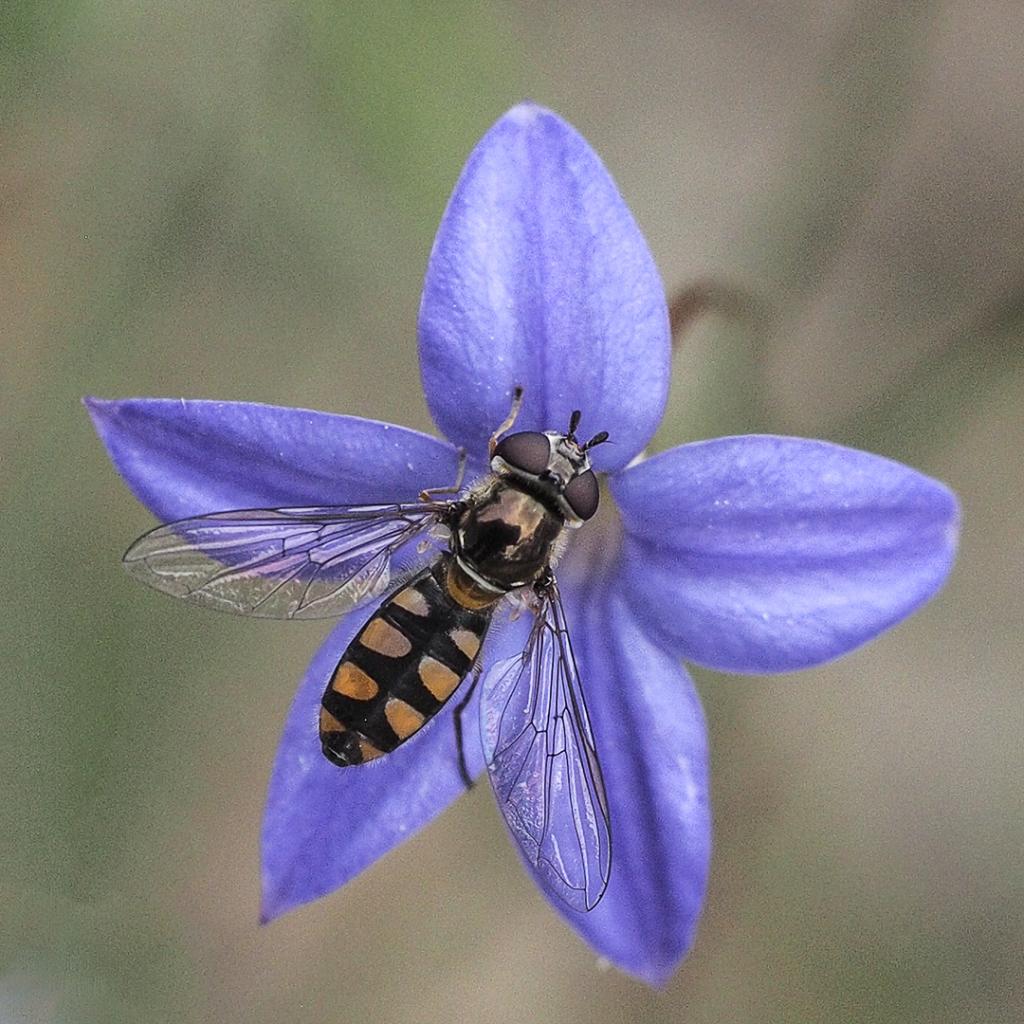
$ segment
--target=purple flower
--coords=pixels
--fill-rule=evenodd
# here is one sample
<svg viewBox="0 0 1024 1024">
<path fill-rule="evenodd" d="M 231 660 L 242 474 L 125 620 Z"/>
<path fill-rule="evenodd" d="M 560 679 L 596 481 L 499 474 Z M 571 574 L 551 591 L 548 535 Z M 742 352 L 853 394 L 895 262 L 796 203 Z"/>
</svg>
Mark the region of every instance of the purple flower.
<svg viewBox="0 0 1024 1024">
<path fill-rule="evenodd" d="M 163 521 L 225 509 L 408 501 L 455 478 L 459 446 L 469 452 L 471 472 L 484 473 L 487 438 L 508 412 L 511 389 L 522 384 L 526 398 L 515 430 L 562 430 L 579 407 L 585 431 L 608 430 L 612 440 L 591 453 L 608 486 L 597 517 L 574 534 L 557 571 L 606 786 L 613 839 L 612 876 L 602 901 L 588 913 L 553 904 L 591 945 L 618 966 L 655 984 L 665 981 L 690 946 L 704 895 L 710 848 L 707 743 L 700 703 L 680 659 L 729 672 L 779 672 L 820 664 L 857 647 L 912 612 L 940 588 L 954 557 L 958 524 L 957 500 L 945 486 L 890 460 L 824 442 L 772 436 L 734 437 L 689 444 L 640 460 L 661 417 L 669 382 L 670 340 L 662 285 L 643 238 L 608 174 L 586 142 L 554 113 L 522 104 L 499 120 L 472 153 L 443 218 L 429 262 L 419 321 L 421 372 L 430 409 L 447 442 L 396 426 L 345 416 L 243 403 L 141 399 L 87 403 L 112 460 L 135 494 Z M 370 613 L 363 608 L 340 621 L 314 658 L 298 690 L 274 764 L 262 834 L 264 920 L 340 887 L 462 794 L 451 701 L 429 726 L 390 755 L 361 768 L 339 770 L 321 756 L 315 724 L 320 695 L 343 650 Z M 495 630 L 484 649 L 484 668 L 521 651 L 526 620 Z M 467 766 L 475 776 L 483 770 L 478 686 L 465 716 Z"/>
</svg>

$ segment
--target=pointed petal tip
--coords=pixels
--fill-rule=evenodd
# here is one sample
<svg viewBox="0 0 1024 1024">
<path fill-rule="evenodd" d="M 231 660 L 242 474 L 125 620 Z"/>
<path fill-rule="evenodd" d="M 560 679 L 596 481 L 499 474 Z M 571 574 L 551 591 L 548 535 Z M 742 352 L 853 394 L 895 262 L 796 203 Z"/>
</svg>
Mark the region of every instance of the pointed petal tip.
<svg viewBox="0 0 1024 1024">
<path fill-rule="evenodd" d="M 959 548 L 962 526 L 963 508 L 958 496 L 948 485 L 936 480 L 931 480 L 934 486 L 936 504 L 944 503 L 947 520 L 943 537 L 948 558 L 945 575 L 947 576 L 952 569 Z M 940 582 L 940 587 L 945 581 L 945 576 Z"/>
<path fill-rule="evenodd" d="M 114 399 L 108 399 L 93 395 L 86 395 L 81 398 L 82 403 L 90 413 L 97 412 L 103 412 L 112 407 L 117 405 L 124 400 Z"/>
<path fill-rule="evenodd" d="M 660 992 L 664 991 L 679 965 L 675 963 L 668 968 L 660 965 L 650 967 L 635 976 L 650 987 Z"/>
<path fill-rule="evenodd" d="M 119 412 L 143 400 L 130 398 L 113 399 L 103 398 L 93 395 L 86 395 L 80 399 L 99 437 L 113 459 L 115 455 L 116 435 L 118 429 L 118 416 Z"/>
<path fill-rule="evenodd" d="M 114 452 L 111 444 L 110 435 L 113 416 L 119 403 L 115 400 L 101 398 L 91 395 L 82 396 L 81 401 L 88 415 L 94 430 L 110 456 L 114 458 Z"/>
<path fill-rule="evenodd" d="M 525 100 L 510 108 L 498 121 L 499 124 L 504 122 L 526 128 L 544 121 L 550 122 L 568 130 L 573 130 L 567 121 L 552 110 L 531 100 Z"/>
<path fill-rule="evenodd" d="M 604 972 L 615 970 L 620 972 L 630 978 L 663 993 L 688 954 L 688 950 L 681 955 L 679 959 L 669 964 L 658 962 L 652 962 L 648 964 L 630 964 L 618 963 L 607 957 L 599 957 L 596 964 L 598 970 Z"/>
<path fill-rule="evenodd" d="M 947 532 L 949 540 L 954 544 L 958 543 L 962 519 L 962 505 L 958 496 L 946 483 L 932 479 L 936 492 L 936 501 L 945 501 L 949 523 Z"/>
<path fill-rule="evenodd" d="M 269 925 L 287 911 L 288 907 L 280 905 L 280 901 L 276 899 L 267 889 L 265 882 L 262 894 L 258 914 L 258 926 L 263 927 Z"/>
<path fill-rule="evenodd" d="M 324 896 L 328 892 L 312 892 L 300 889 L 290 889 L 286 876 L 275 878 L 273 871 L 267 868 L 267 849 L 264 843 L 261 849 L 261 858 L 263 862 L 261 885 L 257 921 L 261 928 L 269 925 L 295 910 Z"/>
<path fill-rule="evenodd" d="M 502 117 L 518 124 L 525 125 L 533 122 L 546 113 L 550 113 L 548 109 L 542 107 L 531 100 L 525 100 L 512 107 Z"/>
<path fill-rule="evenodd" d="M 98 427 L 99 418 L 105 411 L 107 406 L 111 404 L 111 400 L 102 399 L 92 395 L 86 395 L 81 398 L 81 402 L 95 425 Z"/>
</svg>

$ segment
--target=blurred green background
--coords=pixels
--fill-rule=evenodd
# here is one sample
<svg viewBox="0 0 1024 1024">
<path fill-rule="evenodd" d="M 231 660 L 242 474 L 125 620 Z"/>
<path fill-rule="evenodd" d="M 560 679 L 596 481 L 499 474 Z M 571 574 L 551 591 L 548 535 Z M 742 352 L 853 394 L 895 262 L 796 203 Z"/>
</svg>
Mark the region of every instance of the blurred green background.
<svg viewBox="0 0 1024 1024">
<path fill-rule="evenodd" d="M 1018 3 L 729 2 L 676 4 L 141 2 L 134 0 L 5 0 L 0 7 L 0 479 L 4 588 L 0 684 L 0 1021 L 71 1024 L 367 1021 L 1016 1022 L 1024 1018 L 1024 770 L 1021 690 L 1024 608 L 1024 15 Z M 669 290 L 705 279 L 748 295 L 742 316 L 713 309 L 683 339 L 661 446 L 719 433 L 765 430 L 825 437 L 907 460 L 955 486 L 965 505 L 961 559 L 948 587 L 930 607 L 868 648 L 822 669 L 772 680 L 699 675 L 712 733 L 716 847 L 705 916 L 694 951 L 663 993 L 607 970 L 551 912 L 521 871 L 485 785 L 342 892 L 259 929 L 257 838 L 267 771 L 292 690 L 325 627 L 249 622 L 193 611 L 137 588 L 118 567 L 122 548 L 152 522 L 114 474 L 78 401 L 84 393 L 245 399 L 342 411 L 432 429 L 419 387 L 414 335 L 421 280 L 436 224 L 466 153 L 500 112 L 526 96 L 552 106 L 575 124 L 604 158 L 647 235 Z"/>
</svg>

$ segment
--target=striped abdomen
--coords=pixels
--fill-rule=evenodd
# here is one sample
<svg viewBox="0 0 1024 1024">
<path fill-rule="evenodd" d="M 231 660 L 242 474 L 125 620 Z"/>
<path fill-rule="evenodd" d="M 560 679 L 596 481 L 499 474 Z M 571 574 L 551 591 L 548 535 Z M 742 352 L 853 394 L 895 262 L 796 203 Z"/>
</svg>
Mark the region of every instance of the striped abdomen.
<svg viewBox="0 0 1024 1024">
<path fill-rule="evenodd" d="M 436 713 L 467 675 L 478 653 L 491 618 L 493 606 L 469 609 L 450 597 L 447 581 L 450 558 L 444 557 L 426 569 L 386 600 L 349 645 L 325 690 L 320 717 L 320 737 L 325 757 L 341 767 L 365 762 L 390 752 L 419 729 Z"/>
</svg>

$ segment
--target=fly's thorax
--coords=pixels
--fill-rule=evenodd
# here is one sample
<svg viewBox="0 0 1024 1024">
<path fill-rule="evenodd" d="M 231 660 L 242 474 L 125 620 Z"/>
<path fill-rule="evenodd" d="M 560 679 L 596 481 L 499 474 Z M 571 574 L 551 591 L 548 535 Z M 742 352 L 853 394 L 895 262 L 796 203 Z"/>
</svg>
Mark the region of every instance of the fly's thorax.
<svg viewBox="0 0 1024 1024">
<path fill-rule="evenodd" d="M 495 476 L 487 481 L 467 499 L 465 509 L 452 532 L 454 552 L 457 561 L 468 576 L 501 592 L 525 585 L 533 581 L 549 563 L 553 547 L 564 528 L 564 519 L 540 499 L 506 478 Z"/>
</svg>

